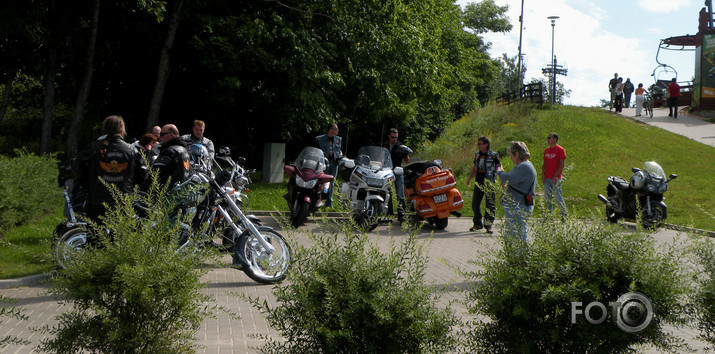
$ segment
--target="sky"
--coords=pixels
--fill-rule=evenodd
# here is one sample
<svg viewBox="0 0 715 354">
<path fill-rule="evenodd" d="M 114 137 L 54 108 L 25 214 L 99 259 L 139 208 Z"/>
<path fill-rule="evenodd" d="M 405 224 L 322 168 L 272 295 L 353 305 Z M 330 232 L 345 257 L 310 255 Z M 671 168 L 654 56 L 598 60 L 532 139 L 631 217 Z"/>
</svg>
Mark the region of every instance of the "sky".
<svg viewBox="0 0 715 354">
<path fill-rule="evenodd" d="M 654 82 L 654 78 L 669 80 L 676 76 L 672 70 L 665 72 L 660 68 L 652 75 L 657 67 L 656 56 L 661 39 L 688 34 L 696 35 L 698 26 L 698 13 L 704 6 L 704 0 L 524 0 L 524 16 L 522 40 L 522 52 L 526 69 L 526 83 L 532 78 L 545 78 L 540 70 L 550 63 L 552 47 L 552 26 L 548 16 L 560 16 L 555 22 L 553 48 L 558 65 L 564 65 L 568 70 L 568 76 L 558 76 L 557 80 L 573 92 L 565 100 L 565 104 L 586 107 L 599 106 L 600 100 L 609 98 L 608 82 L 616 72 L 625 80 L 629 77 L 635 86 L 642 82 L 647 89 Z M 519 18 L 522 0 L 494 0 L 498 6 L 509 5 L 507 14 L 513 27 L 509 33 L 483 34 L 484 38 L 491 43 L 490 56 L 495 59 L 505 53 L 510 57 L 518 56 L 519 30 Z M 695 51 L 661 50 L 657 61 L 672 66 L 677 72 L 677 79 L 681 86 L 694 78 Z M 475 1 L 457 0 L 456 3 L 462 6 Z"/>
</svg>

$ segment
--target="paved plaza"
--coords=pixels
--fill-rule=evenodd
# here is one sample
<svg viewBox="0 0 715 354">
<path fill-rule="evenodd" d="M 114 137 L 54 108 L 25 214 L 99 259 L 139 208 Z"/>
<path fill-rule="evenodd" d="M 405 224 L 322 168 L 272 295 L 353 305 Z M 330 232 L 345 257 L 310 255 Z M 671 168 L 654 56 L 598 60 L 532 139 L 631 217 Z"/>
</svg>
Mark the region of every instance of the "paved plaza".
<svg viewBox="0 0 715 354">
<path fill-rule="evenodd" d="M 201 353 L 255 353 L 254 347 L 264 343 L 253 336 L 278 333 L 269 329 L 264 319 L 259 312 L 234 294 L 241 293 L 267 300 L 271 304 L 274 300 L 271 292 L 272 286 L 259 284 L 251 280 L 240 271 L 229 268 L 214 268 L 209 270 L 204 279 L 209 284 L 203 291 L 214 296 L 218 303 L 241 317 L 236 319 L 223 312 L 217 312 L 215 318 L 207 319 L 197 334 L 197 342 L 203 346 Z M 436 231 L 427 226 L 417 234 L 420 240 L 429 241 L 426 281 L 439 286 L 446 285 L 447 289 L 440 301 L 442 306 L 451 300 L 463 300 L 466 283 L 452 268 L 475 269 L 470 260 L 475 260 L 479 253 L 498 246 L 495 238 L 485 233 L 467 231 L 471 225 L 471 218 L 451 219 L 446 231 Z M 3 318 L 0 327 L 0 337 L 15 335 L 33 342 L 27 346 L 12 346 L 4 349 L 2 353 L 30 353 L 43 337 L 31 328 L 54 324 L 56 316 L 68 308 L 59 304 L 57 299 L 47 295 L 48 285 L 36 281 L 20 287 L 0 289 L 0 295 L 18 299 L 17 306 L 23 307 L 30 319 L 26 322 Z M 396 222 L 392 225 L 379 226 L 370 236 L 381 247 L 387 250 L 391 239 L 399 242 L 407 237 Z M 693 330 L 672 329 L 677 334 L 685 338 L 698 350 L 704 350 L 706 343 L 694 339 L 697 333 Z M 671 242 L 677 233 L 671 230 L 661 229 L 651 235 L 660 242 Z M 305 234 L 297 233 L 290 236 L 294 242 L 305 243 Z M 462 305 L 456 305 L 455 309 L 465 320 L 467 315 Z M 317 224 L 310 222 L 300 229 L 316 228 Z M 278 227 L 275 223 L 268 222 L 269 217 L 261 218 L 271 226 Z M 645 352 L 656 352 L 645 348 Z"/>
</svg>

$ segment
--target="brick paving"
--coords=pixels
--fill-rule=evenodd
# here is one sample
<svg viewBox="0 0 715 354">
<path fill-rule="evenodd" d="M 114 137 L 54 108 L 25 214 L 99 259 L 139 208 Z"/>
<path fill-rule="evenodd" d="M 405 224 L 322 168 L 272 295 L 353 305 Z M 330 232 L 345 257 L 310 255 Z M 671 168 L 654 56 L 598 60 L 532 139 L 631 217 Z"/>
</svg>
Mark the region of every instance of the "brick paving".
<svg viewBox="0 0 715 354">
<path fill-rule="evenodd" d="M 197 343 L 203 346 L 198 353 L 252 353 L 264 342 L 254 336 L 269 334 L 277 337 L 277 332 L 269 329 L 262 315 L 245 301 L 235 296 L 235 293 L 241 293 L 273 302 L 274 298 L 271 293 L 272 286 L 257 284 L 238 270 L 227 268 L 214 268 L 209 270 L 204 279 L 209 284 L 203 291 L 213 295 L 220 304 L 241 317 L 236 319 L 223 312 L 217 312 L 216 317 L 207 319 L 197 334 Z M 467 231 L 471 224 L 470 218 L 452 219 L 446 231 L 434 231 L 428 226 L 419 232 L 418 239 L 431 242 L 427 249 L 429 258 L 426 274 L 426 281 L 435 285 L 448 285 L 447 290 L 442 296 L 440 304 L 445 304 L 452 300 L 463 300 L 465 294 L 461 291 L 465 286 L 464 280 L 452 268 L 474 269 L 469 261 L 475 259 L 478 253 L 496 246 L 494 238 L 482 232 L 475 233 Z M 25 313 L 31 318 L 27 321 L 19 321 L 0 317 L 0 338 L 10 334 L 33 342 L 26 346 L 10 346 L 3 349 L 2 353 L 30 353 L 42 338 L 42 334 L 35 332 L 31 328 L 56 324 L 55 316 L 66 310 L 68 306 L 59 304 L 57 299 L 46 294 L 49 285 L 36 282 L 13 288 L 0 289 L 0 295 L 17 299 L 17 305 L 26 309 Z M 398 242 L 408 236 L 396 224 L 385 226 L 379 226 L 370 236 L 381 248 L 388 249 L 391 237 Z M 696 331 L 673 329 L 699 351 L 707 346 L 702 342 L 695 340 Z M 660 242 L 669 242 L 677 233 L 671 230 L 659 230 L 654 235 Z M 301 233 L 288 236 L 295 242 L 305 242 Z M 466 312 L 460 303 L 453 308 L 464 317 Z M 317 224 L 309 223 L 301 229 L 315 228 Z M 643 352 L 655 352 L 644 348 Z"/>
</svg>

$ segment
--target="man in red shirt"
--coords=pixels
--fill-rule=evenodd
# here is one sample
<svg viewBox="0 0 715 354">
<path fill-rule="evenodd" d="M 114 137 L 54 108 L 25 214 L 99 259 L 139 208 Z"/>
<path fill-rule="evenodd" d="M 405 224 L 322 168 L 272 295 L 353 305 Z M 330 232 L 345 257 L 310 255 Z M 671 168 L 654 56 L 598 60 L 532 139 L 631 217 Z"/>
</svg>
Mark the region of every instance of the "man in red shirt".
<svg viewBox="0 0 715 354">
<path fill-rule="evenodd" d="M 544 162 L 542 166 L 542 181 L 544 185 L 544 196 L 547 202 L 547 207 L 550 212 L 553 208 L 552 202 L 555 198 L 558 205 L 561 210 L 562 218 L 566 219 L 567 215 L 566 208 L 561 189 L 562 179 L 562 174 L 565 164 L 566 154 L 565 149 L 558 144 L 558 135 L 552 132 L 547 139 L 549 145 L 544 152 Z"/>
<path fill-rule="evenodd" d="M 668 86 L 669 97 L 668 101 L 669 111 L 669 117 L 673 117 L 677 119 L 678 109 L 678 103 L 680 95 L 680 86 L 676 82 L 676 78 L 673 78 L 671 83 Z"/>
</svg>

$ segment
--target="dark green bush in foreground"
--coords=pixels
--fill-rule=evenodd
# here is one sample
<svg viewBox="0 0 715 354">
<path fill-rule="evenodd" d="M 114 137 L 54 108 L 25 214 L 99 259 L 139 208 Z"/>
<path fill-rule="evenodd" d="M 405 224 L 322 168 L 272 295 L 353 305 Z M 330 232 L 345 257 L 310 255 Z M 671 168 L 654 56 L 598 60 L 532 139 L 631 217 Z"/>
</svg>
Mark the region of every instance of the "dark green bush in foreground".
<svg viewBox="0 0 715 354">
<path fill-rule="evenodd" d="M 162 192 L 152 191 L 149 205 L 153 205 L 152 213 L 145 218 L 135 218 L 132 203 L 138 196 L 121 196 L 115 209 L 111 209 L 104 220 L 104 226 L 109 230 L 113 240 L 104 232 L 99 233 L 100 247 L 83 251 L 65 270 L 60 271 L 53 281 L 52 293 L 72 305 L 72 309 L 59 316 L 57 325 L 45 330 L 54 336 L 43 341 L 40 349 L 51 352 L 156 353 L 188 353 L 194 350 L 194 334 L 210 310 L 207 305 L 211 298 L 199 292 L 204 287 L 199 278 L 204 272 L 196 266 L 206 256 L 199 252 L 187 252 L 176 254 L 179 224 L 170 222 L 165 215 L 167 211 L 158 201 Z"/>
<path fill-rule="evenodd" d="M 696 325 L 700 331 L 700 338 L 715 346 L 715 245 L 711 239 L 705 238 L 696 240 L 693 250 L 698 262 L 698 271 L 697 278 L 698 287 L 693 298 Z"/>
<path fill-rule="evenodd" d="M 24 150 L 15 150 L 16 156 L 12 157 L 0 155 L 0 202 L 0 230 L 4 230 L 10 227 L 22 224 L 29 220 L 33 220 L 47 211 L 48 205 L 54 206 L 56 203 L 48 203 L 48 200 L 56 200 L 61 198 L 61 189 L 57 188 L 57 176 L 58 172 L 57 163 L 54 155 L 39 156 L 29 153 Z"/>
<path fill-rule="evenodd" d="M 520 352 L 545 353 L 626 352 L 637 344 L 652 345 L 663 350 L 675 350 L 684 344 L 682 340 L 663 330 L 666 324 L 683 324 L 685 314 L 681 305 L 688 288 L 680 258 L 682 251 L 674 247 L 656 247 L 652 238 L 642 231 L 628 232 L 596 222 L 587 223 L 571 221 L 563 223 L 548 219 L 533 219 L 529 235 L 531 244 L 502 242 L 502 248 L 488 255 L 481 255 L 476 263 L 481 271 L 466 273 L 475 285 L 468 291 L 467 304 L 470 311 L 485 320 L 475 320 L 468 326 L 466 344 L 468 352 Z M 655 316 L 645 329 L 636 333 L 627 333 L 614 324 L 614 314 L 609 304 L 628 292 L 642 293 L 651 301 Z M 592 301 L 600 301 L 608 308 L 606 321 L 600 324 L 589 323 L 583 315 L 578 315 L 576 323 L 571 324 L 571 302 L 582 302 L 581 311 Z M 597 307 L 590 311 L 591 318 L 600 318 L 602 313 Z M 643 312 L 628 312 L 635 318 Z"/>
<path fill-rule="evenodd" d="M 261 350 L 268 353 L 411 353 L 448 351 L 453 343 L 449 328 L 457 322 L 450 310 L 437 308 L 435 296 L 424 283 L 425 259 L 413 233 L 403 244 L 391 246 L 390 252 L 383 253 L 349 220 L 340 225 L 327 225 L 324 220 L 322 225 L 320 234 L 309 234 L 313 247 L 296 247 L 294 264 L 288 281 L 273 289 L 278 305 L 272 307 L 258 299 L 251 299 L 254 306 L 264 312 L 271 327 L 279 331 L 285 341 L 271 339 Z"/>
</svg>

